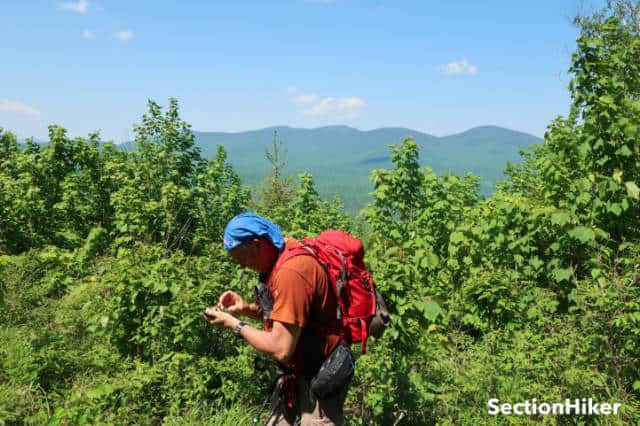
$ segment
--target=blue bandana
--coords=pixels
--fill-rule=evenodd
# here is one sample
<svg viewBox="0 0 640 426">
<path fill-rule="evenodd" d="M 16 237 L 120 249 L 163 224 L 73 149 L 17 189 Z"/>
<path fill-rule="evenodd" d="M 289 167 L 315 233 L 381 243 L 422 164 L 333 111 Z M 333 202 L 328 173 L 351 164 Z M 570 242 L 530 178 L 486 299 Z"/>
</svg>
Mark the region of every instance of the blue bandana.
<svg viewBox="0 0 640 426">
<path fill-rule="evenodd" d="M 267 219 L 261 216 L 251 213 L 242 213 L 230 220 L 225 229 L 224 234 L 224 246 L 225 250 L 229 251 L 255 238 L 262 237 L 266 238 L 281 252 L 284 246 L 284 241 L 278 226 Z"/>
</svg>

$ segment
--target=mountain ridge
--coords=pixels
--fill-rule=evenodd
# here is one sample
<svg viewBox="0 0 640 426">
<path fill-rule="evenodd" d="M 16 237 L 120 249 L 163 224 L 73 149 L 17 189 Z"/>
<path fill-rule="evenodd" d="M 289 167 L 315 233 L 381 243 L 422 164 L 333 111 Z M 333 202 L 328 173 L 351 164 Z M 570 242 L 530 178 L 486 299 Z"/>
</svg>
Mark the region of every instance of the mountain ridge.
<svg viewBox="0 0 640 426">
<path fill-rule="evenodd" d="M 282 142 L 287 163 L 286 172 L 296 174 L 306 171 L 311 172 L 322 196 L 329 197 L 336 193 L 341 195 L 347 208 L 352 211 L 358 210 L 370 199 L 368 195 L 373 188 L 368 178 L 373 168 L 392 168 L 389 145 L 401 142 L 411 136 L 420 149 L 420 165 L 429 166 L 437 173 L 453 172 L 459 174 L 471 173 L 480 177 L 480 194 L 487 196 L 493 192 L 496 182 L 503 178 L 503 172 L 507 161 L 514 163 L 521 161 L 519 151 L 532 145 L 542 143 L 542 139 L 527 133 L 493 125 L 479 126 L 451 135 L 437 136 L 403 127 L 384 127 L 367 130 L 360 130 L 349 126 L 339 125 L 314 128 L 279 127 L 275 126 L 244 132 L 208 132 L 194 131 L 197 145 L 201 148 L 204 158 L 213 156 L 218 145 L 225 146 L 229 161 L 240 174 L 244 182 L 253 185 L 258 185 L 269 171 L 269 165 L 265 158 L 265 150 L 271 149 L 274 131 L 277 131 L 277 139 Z"/>
<path fill-rule="evenodd" d="M 298 127 L 287 125 L 274 125 L 255 129 L 239 131 L 227 131 L 205 130 L 194 130 L 194 133 L 207 134 L 216 134 L 233 135 L 249 133 L 254 133 L 277 130 L 306 131 L 314 131 L 336 129 L 346 129 L 357 132 L 364 133 L 372 133 L 382 131 L 404 131 L 413 134 L 418 134 L 439 139 L 445 139 L 453 136 L 457 136 L 487 129 L 492 129 L 520 134 L 535 138 L 542 140 L 541 138 L 530 133 L 518 130 L 512 129 L 497 125 L 483 125 L 475 126 L 465 130 L 458 132 L 440 136 L 435 135 L 426 132 L 405 127 L 387 126 L 364 130 L 354 127 L 346 125 L 331 125 L 307 128 L 305 127 Z"/>
</svg>

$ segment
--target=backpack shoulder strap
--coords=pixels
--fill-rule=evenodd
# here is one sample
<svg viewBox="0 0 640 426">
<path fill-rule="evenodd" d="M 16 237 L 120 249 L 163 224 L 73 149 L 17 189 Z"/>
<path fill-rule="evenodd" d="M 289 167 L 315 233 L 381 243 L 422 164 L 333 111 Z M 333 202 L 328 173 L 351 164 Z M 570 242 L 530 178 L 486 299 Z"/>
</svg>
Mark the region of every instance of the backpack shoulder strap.
<svg viewBox="0 0 640 426">
<path fill-rule="evenodd" d="M 301 245 L 287 249 L 280 255 L 271 271 L 271 276 L 275 276 L 279 268 L 288 260 L 295 256 L 304 255 L 313 257 L 318 263 L 326 275 L 328 281 L 329 291 L 336 298 L 336 302 L 338 302 L 333 283 L 333 279 L 330 272 L 314 250 L 308 243 L 313 240 L 306 239 L 301 241 Z M 325 331 L 332 330 L 332 328 L 322 324 L 314 322 L 314 326 L 319 329 Z M 342 317 L 339 303 L 336 318 L 340 321 Z M 342 330 L 340 330 L 340 335 L 342 336 Z"/>
<path fill-rule="evenodd" d="M 294 247 L 287 249 L 286 247 L 277 259 L 270 273 L 270 277 L 274 277 L 278 269 L 288 260 L 293 257 L 300 255 L 307 255 L 312 256 L 317 259 L 314 252 L 304 245 Z"/>
</svg>

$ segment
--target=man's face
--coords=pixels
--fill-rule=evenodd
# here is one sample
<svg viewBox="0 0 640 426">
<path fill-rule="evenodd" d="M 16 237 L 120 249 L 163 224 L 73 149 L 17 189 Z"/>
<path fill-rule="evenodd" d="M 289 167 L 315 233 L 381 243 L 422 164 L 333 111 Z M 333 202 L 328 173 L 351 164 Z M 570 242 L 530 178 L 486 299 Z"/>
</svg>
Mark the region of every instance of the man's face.
<svg viewBox="0 0 640 426">
<path fill-rule="evenodd" d="M 241 245 L 229 251 L 229 254 L 236 263 L 242 268 L 249 268 L 259 273 L 268 272 L 271 264 L 267 258 L 269 254 L 265 241 L 260 239 L 254 239 L 251 241 Z"/>
<path fill-rule="evenodd" d="M 229 251 L 229 254 L 236 263 L 242 268 L 248 268 L 256 270 L 257 266 L 256 261 L 257 260 L 255 244 L 255 239 L 249 242 L 241 245 Z"/>
</svg>

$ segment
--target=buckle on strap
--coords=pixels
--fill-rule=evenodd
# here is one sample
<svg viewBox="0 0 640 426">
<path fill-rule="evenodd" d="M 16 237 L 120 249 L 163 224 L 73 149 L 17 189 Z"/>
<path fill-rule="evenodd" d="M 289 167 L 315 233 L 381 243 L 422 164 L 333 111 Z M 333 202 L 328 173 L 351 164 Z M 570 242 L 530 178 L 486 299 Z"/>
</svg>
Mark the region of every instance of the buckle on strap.
<svg viewBox="0 0 640 426">
<path fill-rule="evenodd" d="M 295 373 L 286 373 L 282 372 L 282 375 L 278 376 L 277 380 L 278 392 L 280 397 L 286 397 L 286 404 L 289 409 L 293 408 L 295 399 L 295 392 L 296 388 L 297 376 Z"/>
</svg>

